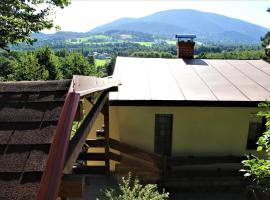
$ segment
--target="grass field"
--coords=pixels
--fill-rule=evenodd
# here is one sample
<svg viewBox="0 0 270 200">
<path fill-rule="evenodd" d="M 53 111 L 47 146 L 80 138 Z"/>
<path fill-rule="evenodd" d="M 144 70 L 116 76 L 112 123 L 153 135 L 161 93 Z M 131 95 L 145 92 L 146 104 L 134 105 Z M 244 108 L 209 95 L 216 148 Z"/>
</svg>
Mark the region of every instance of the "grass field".
<svg viewBox="0 0 270 200">
<path fill-rule="evenodd" d="M 95 59 L 96 65 L 97 66 L 102 66 L 106 64 L 106 63 L 110 61 L 106 59 Z"/>
<path fill-rule="evenodd" d="M 147 46 L 150 47 L 155 43 L 153 42 L 134 42 L 143 46 Z"/>
</svg>

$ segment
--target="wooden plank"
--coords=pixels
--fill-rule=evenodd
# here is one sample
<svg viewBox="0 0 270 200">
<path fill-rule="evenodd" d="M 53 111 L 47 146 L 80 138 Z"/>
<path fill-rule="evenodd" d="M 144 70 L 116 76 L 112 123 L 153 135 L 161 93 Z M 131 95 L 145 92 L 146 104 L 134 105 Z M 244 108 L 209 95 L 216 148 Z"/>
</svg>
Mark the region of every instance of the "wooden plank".
<svg viewBox="0 0 270 200">
<path fill-rule="evenodd" d="M 121 156 L 122 159 L 121 160 L 120 166 L 125 166 L 127 168 L 133 169 L 137 169 L 143 171 L 147 171 L 160 173 L 162 169 L 157 163 L 149 161 L 150 160 L 141 159 L 137 157 L 135 157 L 131 155 L 122 153 Z"/>
<path fill-rule="evenodd" d="M 121 162 L 122 158 L 123 157 L 119 154 L 115 154 L 117 153 L 110 152 L 110 160 L 117 161 L 117 162 Z"/>
<path fill-rule="evenodd" d="M 90 111 L 77 131 L 75 135 L 70 142 L 68 149 L 65 165 L 64 172 L 66 174 L 71 173 L 72 171 L 73 166 L 77 158 L 80 153 L 84 143 L 85 142 L 89 132 L 90 132 L 99 113 L 103 107 L 106 102 L 107 102 L 108 96 L 107 92 L 105 90 L 100 96 L 95 104 Z"/>
<path fill-rule="evenodd" d="M 83 166 L 75 168 L 73 170 L 74 173 L 79 174 L 95 174 L 104 175 L 106 171 L 106 167 L 104 166 Z"/>
<path fill-rule="evenodd" d="M 103 139 L 88 139 L 84 142 L 88 145 L 90 146 L 88 147 L 104 147 L 105 145 L 105 140 Z"/>
<path fill-rule="evenodd" d="M 108 97 L 106 101 L 106 102 L 103 108 L 104 122 L 105 142 L 105 160 L 106 172 L 109 176 L 110 168 L 110 155 L 109 138 L 109 102 Z"/>
<path fill-rule="evenodd" d="M 81 175 L 69 174 L 62 176 L 61 187 L 60 185 L 59 195 L 61 198 L 65 198 L 72 197 L 82 198 L 84 194 L 85 190 L 85 176 Z"/>
<path fill-rule="evenodd" d="M 162 163 L 162 158 L 160 155 L 153 153 L 148 152 L 144 150 L 130 145 L 116 140 L 111 138 L 109 140 L 110 147 L 114 149 L 127 154 L 131 156 L 138 157 L 136 158 L 142 159 L 149 162 L 155 163 L 159 165 Z"/>
<path fill-rule="evenodd" d="M 83 153 L 80 153 L 77 159 L 77 160 L 81 160 L 94 161 L 105 161 L 105 153 L 85 153 L 87 154 Z"/>
</svg>

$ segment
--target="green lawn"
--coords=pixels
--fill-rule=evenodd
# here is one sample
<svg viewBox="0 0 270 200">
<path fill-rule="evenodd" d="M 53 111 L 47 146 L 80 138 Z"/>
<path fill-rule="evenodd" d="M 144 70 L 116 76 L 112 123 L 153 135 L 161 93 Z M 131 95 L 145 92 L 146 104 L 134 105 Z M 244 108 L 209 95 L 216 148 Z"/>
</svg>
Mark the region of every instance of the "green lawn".
<svg viewBox="0 0 270 200">
<path fill-rule="evenodd" d="M 109 60 L 107 59 L 95 59 L 96 65 L 97 66 L 102 66 L 106 64 Z"/>
</svg>

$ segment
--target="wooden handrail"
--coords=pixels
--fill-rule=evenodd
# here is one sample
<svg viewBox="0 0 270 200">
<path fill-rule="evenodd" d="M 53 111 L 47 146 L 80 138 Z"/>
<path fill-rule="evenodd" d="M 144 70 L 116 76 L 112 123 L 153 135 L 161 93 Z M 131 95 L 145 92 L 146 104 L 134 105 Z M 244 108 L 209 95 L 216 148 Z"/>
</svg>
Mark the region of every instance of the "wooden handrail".
<svg viewBox="0 0 270 200">
<path fill-rule="evenodd" d="M 110 147 L 121 152 L 129 155 L 143 160 L 149 162 L 154 163 L 158 165 L 162 165 L 162 163 L 163 157 L 157 154 L 149 152 L 145 150 L 133 146 L 119 141 L 111 138 L 110 137 L 109 142 Z"/>
</svg>

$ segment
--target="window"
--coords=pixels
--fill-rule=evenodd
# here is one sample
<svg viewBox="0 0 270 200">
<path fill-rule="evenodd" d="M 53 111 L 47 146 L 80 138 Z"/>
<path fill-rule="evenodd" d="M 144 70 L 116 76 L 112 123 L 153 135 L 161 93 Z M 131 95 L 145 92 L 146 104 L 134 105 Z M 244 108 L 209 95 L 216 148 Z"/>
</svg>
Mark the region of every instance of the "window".
<svg viewBox="0 0 270 200">
<path fill-rule="evenodd" d="M 156 114 L 155 117 L 155 153 L 157 153 L 161 155 L 169 156 L 171 155 L 172 147 L 172 129 L 173 115 L 171 114 Z"/>
<path fill-rule="evenodd" d="M 257 115 L 256 113 L 252 113 L 251 115 L 250 113 L 249 123 L 249 127 L 247 143 L 247 149 L 255 149 L 257 148 L 257 144 L 256 143 L 259 138 L 262 134 L 262 133 L 266 131 L 266 125 L 265 127 L 266 119 L 258 116 Z"/>
</svg>

